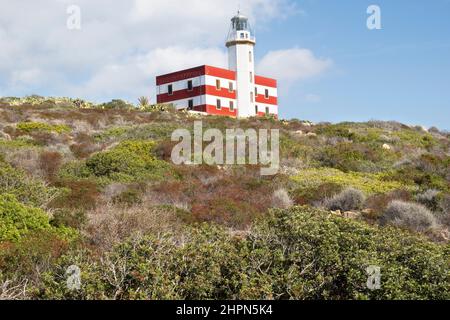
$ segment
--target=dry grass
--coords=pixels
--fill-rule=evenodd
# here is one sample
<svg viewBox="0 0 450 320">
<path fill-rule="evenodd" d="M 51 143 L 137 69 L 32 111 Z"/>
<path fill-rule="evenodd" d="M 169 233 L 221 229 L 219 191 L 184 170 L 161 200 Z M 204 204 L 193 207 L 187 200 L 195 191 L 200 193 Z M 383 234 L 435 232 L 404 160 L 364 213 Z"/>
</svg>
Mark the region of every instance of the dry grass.
<svg viewBox="0 0 450 320">
<path fill-rule="evenodd" d="M 178 217 L 177 209 L 173 207 L 164 207 L 140 205 L 129 207 L 114 206 L 113 204 L 106 204 L 88 212 L 87 217 L 88 221 L 84 231 L 90 241 L 96 246 L 106 249 L 123 240 L 135 234 L 153 234 L 157 235 L 166 232 L 172 232 L 177 233 L 177 230 L 181 230 L 183 226 L 182 220 Z"/>
</svg>

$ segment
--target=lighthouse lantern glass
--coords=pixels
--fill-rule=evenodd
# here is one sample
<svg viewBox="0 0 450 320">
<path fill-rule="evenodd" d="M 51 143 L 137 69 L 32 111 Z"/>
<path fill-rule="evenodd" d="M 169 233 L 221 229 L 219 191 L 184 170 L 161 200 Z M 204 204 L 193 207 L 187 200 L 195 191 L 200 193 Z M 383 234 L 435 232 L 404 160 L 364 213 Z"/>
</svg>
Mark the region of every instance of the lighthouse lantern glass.
<svg viewBox="0 0 450 320">
<path fill-rule="evenodd" d="M 234 17 L 230 20 L 232 21 L 231 28 L 230 32 L 228 36 L 228 41 L 247 39 L 252 40 L 250 41 L 255 41 L 251 27 L 247 17 L 244 16 L 240 14 L 239 14 Z"/>
</svg>

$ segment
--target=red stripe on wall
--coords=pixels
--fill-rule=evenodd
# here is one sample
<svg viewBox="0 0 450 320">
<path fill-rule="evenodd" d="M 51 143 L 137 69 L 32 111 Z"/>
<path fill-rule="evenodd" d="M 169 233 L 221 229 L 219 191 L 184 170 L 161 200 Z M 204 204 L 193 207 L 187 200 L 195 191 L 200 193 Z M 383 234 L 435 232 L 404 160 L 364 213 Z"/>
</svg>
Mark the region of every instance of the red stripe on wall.
<svg viewBox="0 0 450 320">
<path fill-rule="evenodd" d="M 209 95 L 226 98 L 232 99 L 236 99 L 236 91 L 230 91 L 228 90 L 230 89 L 222 87 L 219 91 L 215 86 L 206 85 L 208 86 L 205 86 L 205 91 L 207 95 Z"/>
<path fill-rule="evenodd" d="M 270 78 L 259 76 L 256 75 L 255 78 L 255 83 L 258 85 L 275 88 L 277 88 L 277 80 Z"/>
<path fill-rule="evenodd" d="M 236 80 L 236 73 L 233 71 L 225 69 L 215 67 L 211 66 L 205 66 L 206 70 L 206 75 L 209 75 L 215 77 L 231 80 Z"/>
<path fill-rule="evenodd" d="M 184 80 L 201 76 L 205 75 L 206 71 L 206 70 L 205 66 L 201 66 L 193 68 L 192 68 L 175 72 L 163 75 L 157 76 L 156 79 L 156 83 L 157 85 L 161 85 L 178 81 Z"/>
<path fill-rule="evenodd" d="M 222 109 L 217 109 L 217 107 L 213 105 L 197 105 L 199 106 L 194 106 L 193 109 L 195 111 L 204 112 L 211 115 L 219 115 L 224 116 L 237 117 L 237 111 L 236 109 L 232 111 L 229 108 L 225 107 L 220 108 Z"/>
<path fill-rule="evenodd" d="M 258 94 L 255 99 L 256 103 L 259 103 L 273 105 L 278 105 L 278 101 L 277 97 L 270 96 L 266 99 L 265 95 L 263 94 Z"/>
<path fill-rule="evenodd" d="M 232 111 L 229 110 L 231 109 L 224 107 L 222 107 L 219 111 L 216 106 L 212 105 L 206 105 L 206 111 L 208 114 L 215 115 L 220 115 L 224 116 L 237 117 L 237 110 L 235 109 Z"/>
<path fill-rule="evenodd" d="M 199 87 L 194 87 L 192 91 L 188 91 L 188 89 L 178 90 L 179 91 L 174 91 L 172 95 L 167 94 L 169 93 L 161 94 L 157 95 L 157 103 L 167 103 L 179 100 L 191 98 L 205 94 L 205 86 L 197 86 Z"/>
<path fill-rule="evenodd" d="M 230 70 L 219 68 L 211 66 L 204 65 L 198 67 L 192 68 L 171 73 L 162 75 L 156 77 L 156 84 L 161 85 L 175 82 L 192 78 L 199 77 L 205 75 L 209 75 L 215 77 L 231 80 L 235 80 L 236 76 L 235 72 Z"/>
<path fill-rule="evenodd" d="M 202 95 L 207 95 L 232 99 L 236 99 L 236 91 L 229 91 L 228 88 L 221 88 L 219 91 L 215 86 L 211 86 L 202 86 L 194 87 L 192 91 L 189 91 L 186 89 L 174 91 L 172 95 L 167 94 L 161 94 L 157 95 L 157 103 L 167 103 L 172 102 L 178 100 L 186 99 Z"/>
</svg>

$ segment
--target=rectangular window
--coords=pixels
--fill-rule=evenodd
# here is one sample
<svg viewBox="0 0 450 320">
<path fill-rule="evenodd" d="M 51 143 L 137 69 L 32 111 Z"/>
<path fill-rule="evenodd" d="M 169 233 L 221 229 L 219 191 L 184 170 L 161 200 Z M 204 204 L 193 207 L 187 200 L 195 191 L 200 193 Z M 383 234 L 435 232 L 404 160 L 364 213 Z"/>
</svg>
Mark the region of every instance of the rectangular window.
<svg viewBox="0 0 450 320">
<path fill-rule="evenodd" d="M 269 107 L 266 107 L 265 110 L 266 115 L 269 115 Z"/>
<path fill-rule="evenodd" d="M 250 102 L 253 103 L 254 99 L 254 97 L 253 92 L 250 92 Z"/>
<path fill-rule="evenodd" d="M 230 111 L 234 111 L 234 102 L 232 101 L 230 101 L 229 106 Z"/>
<path fill-rule="evenodd" d="M 249 62 L 252 62 L 252 51 L 249 51 Z"/>
<path fill-rule="evenodd" d="M 258 90 L 256 86 L 255 88 L 255 94 L 256 98 L 258 94 Z"/>
<path fill-rule="evenodd" d="M 233 84 L 232 82 L 229 82 L 229 92 L 233 92 L 234 89 Z"/>
<path fill-rule="evenodd" d="M 194 105 L 194 101 L 195 100 L 191 99 L 189 100 L 188 101 L 188 110 L 193 110 Z"/>
<path fill-rule="evenodd" d="M 258 105 L 255 105 L 255 113 L 257 116 L 258 112 Z"/>
<path fill-rule="evenodd" d="M 169 85 L 168 86 L 168 95 L 172 95 L 173 93 L 173 85 L 171 84 Z"/>
<path fill-rule="evenodd" d="M 187 87 L 188 91 L 192 91 L 193 89 L 193 84 L 192 80 L 189 80 L 187 83 Z"/>
<path fill-rule="evenodd" d="M 216 88 L 217 90 L 221 90 L 221 84 L 219 79 L 217 79 L 216 82 Z"/>
<path fill-rule="evenodd" d="M 267 89 L 265 89 L 265 99 L 269 99 L 269 90 Z"/>
<path fill-rule="evenodd" d="M 218 99 L 216 101 L 216 106 L 219 111 L 221 108 L 221 101 L 222 100 Z"/>
<path fill-rule="evenodd" d="M 253 72 L 250 72 L 250 83 L 253 83 Z"/>
</svg>

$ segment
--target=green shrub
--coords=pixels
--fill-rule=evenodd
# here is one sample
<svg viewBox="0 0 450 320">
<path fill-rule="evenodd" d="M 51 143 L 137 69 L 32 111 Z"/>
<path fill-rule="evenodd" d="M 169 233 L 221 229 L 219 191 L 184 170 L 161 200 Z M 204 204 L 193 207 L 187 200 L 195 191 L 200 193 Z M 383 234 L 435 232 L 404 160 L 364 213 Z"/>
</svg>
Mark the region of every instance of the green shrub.
<svg viewBox="0 0 450 320">
<path fill-rule="evenodd" d="M 17 124 L 17 129 L 18 129 L 26 133 L 37 132 L 37 131 L 44 132 L 53 132 L 61 134 L 62 133 L 66 133 L 71 131 L 71 128 L 65 125 L 59 124 L 61 125 L 55 125 L 46 123 L 36 122 L 22 122 Z"/>
<path fill-rule="evenodd" d="M 105 103 L 101 104 L 100 107 L 100 108 L 105 109 L 124 110 L 131 110 L 135 108 L 133 105 L 122 100 L 118 99 L 113 99 L 112 101 Z"/>
<path fill-rule="evenodd" d="M 248 272 L 241 290 L 241 298 L 252 299 L 270 298 L 283 299 L 445 299 L 450 298 L 448 248 L 394 228 L 382 228 L 370 227 L 365 223 L 347 219 L 303 207 L 297 207 L 290 210 L 278 210 L 258 223 L 248 239 Z M 370 290 L 367 286 L 368 275 L 365 269 L 371 265 L 381 267 L 381 286 L 379 290 Z"/>
<path fill-rule="evenodd" d="M 373 174 L 369 173 L 348 172 L 346 173 L 336 169 L 326 168 L 319 168 L 315 169 L 305 169 L 291 179 L 297 183 L 298 187 L 307 188 L 314 188 L 325 183 L 330 183 L 339 185 L 343 187 L 352 187 L 360 190 L 367 194 L 384 193 L 398 189 L 414 189 L 414 185 L 405 185 L 396 181 L 385 181 L 386 174 L 382 173 Z"/>
<path fill-rule="evenodd" d="M 64 237 L 70 237 L 74 236 L 74 232 L 67 228 L 62 228 L 56 229 L 51 226 L 48 215 L 42 210 L 34 207 L 23 205 L 12 195 L 8 194 L 0 195 L 0 242 L 9 241 L 17 241 L 30 232 L 43 231 L 51 231 Z"/>
<path fill-rule="evenodd" d="M 5 241 L 18 241 L 22 236 L 30 231 L 37 230 L 45 230 L 51 228 L 48 217 L 45 212 L 37 208 L 28 207 L 18 202 L 14 196 L 9 194 L 0 195 L 0 242 Z"/>
<path fill-rule="evenodd" d="M 327 146 L 317 149 L 315 158 L 321 165 L 338 169 L 345 172 L 353 171 L 370 172 L 378 172 L 390 168 L 397 157 L 394 153 L 388 150 L 384 150 L 380 145 L 371 146 L 364 143 L 356 143 L 340 142 L 335 145 Z"/>
<path fill-rule="evenodd" d="M 62 192 L 56 188 L 48 187 L 42 182 L 29 177 L 23 172 L 13 168 L 0 160 L 0 194 L 8 193 L 13 195 L 21 202 L 39 207 L 42 207 L 46 205 L 53 199 L 59 195 Z"/>
<path fill-rule="evenodd" d="M 233 236 L 221 228 L 209 225 L 201 225 L 186 229 L 181 235 L 162 234 L 157 237 L 132 237 L 98 258 L 90 252 L 78 251 L 64 256 L 43 276 L 44 286 L 36 297 L 50 299 L 287 299 L 450 299 L 448 256 L 448 248 L 394 228 L 376 228 L 361 222 L 346 219 L 305 207 L 295 207 L 288 210 L 276 210 L 259 220 L 249 233 Z M 66 268 L 74 264 L 81 268 L 81 291 L 68 291 L 66 284 Z M 369 276 L 366 270 L 370 266 L 379 266 L 381 271 L 381 287 L 377 290 L 370 290 L 367 286 Z"/>
<path fill-rule="evenodd" d="M 86 161 L 86 166 L 90 173 L 97 177 L 106 177 L 114 181 L 131 182 L 152 179 L 160 180 L 169 173 L 169 165 L 163 161 L 158 160 L 153 154 L 155 143 L 151 141 L 124 141 L 113 149 L 95 154 Z"/>
</svg>

